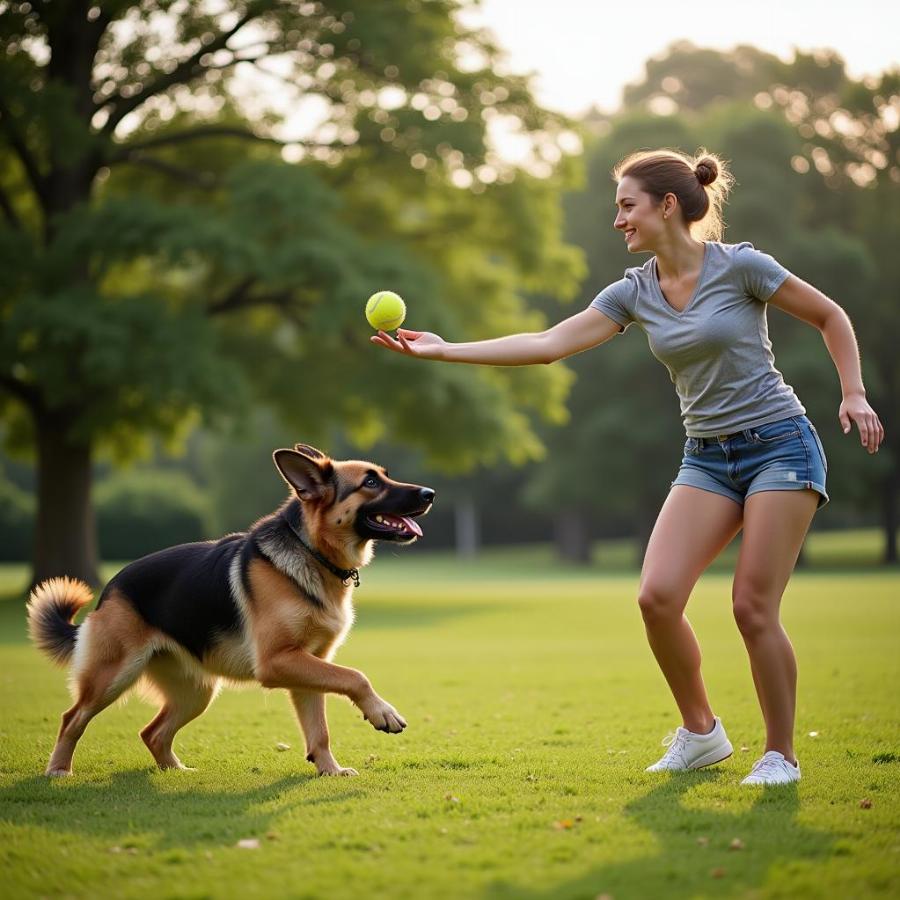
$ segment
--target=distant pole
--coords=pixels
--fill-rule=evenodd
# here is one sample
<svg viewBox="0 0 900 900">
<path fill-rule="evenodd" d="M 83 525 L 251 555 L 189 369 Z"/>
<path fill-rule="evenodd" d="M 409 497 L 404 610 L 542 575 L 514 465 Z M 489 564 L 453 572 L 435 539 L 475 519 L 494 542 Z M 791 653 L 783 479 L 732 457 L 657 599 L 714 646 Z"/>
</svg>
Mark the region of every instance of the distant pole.
<svg viewBox="0 0 900 900">
<path fill-rule="evenodd" d="M 477 556 L 480 545 L 480 532 L 477 506 L 471 495 L 465 494 L 456 500 L 454 508 L 455 536 L 457 555 L 463 558 L 473 558 Z"/>
</svg>

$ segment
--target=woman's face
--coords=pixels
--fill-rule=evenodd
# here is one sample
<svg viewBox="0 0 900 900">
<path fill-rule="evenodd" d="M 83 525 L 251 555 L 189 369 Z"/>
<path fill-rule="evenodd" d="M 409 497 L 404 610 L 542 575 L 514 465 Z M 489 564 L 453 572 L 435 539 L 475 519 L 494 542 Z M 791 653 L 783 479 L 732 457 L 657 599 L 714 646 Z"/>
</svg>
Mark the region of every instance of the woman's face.
<svg viewBox="0 0 900 900">
<path fill-rule="evenodd" d="M 660 203 L 642 189 L 638 180 L 626 175 L 619 182 L 616 194 L 616 202 L 617 212 L 614 223 L 615 228 L 623 232 L 628 252 L 645 252 L 654 250 L 667 222 L 664 218 L 665 202 Z"/>
</svg>

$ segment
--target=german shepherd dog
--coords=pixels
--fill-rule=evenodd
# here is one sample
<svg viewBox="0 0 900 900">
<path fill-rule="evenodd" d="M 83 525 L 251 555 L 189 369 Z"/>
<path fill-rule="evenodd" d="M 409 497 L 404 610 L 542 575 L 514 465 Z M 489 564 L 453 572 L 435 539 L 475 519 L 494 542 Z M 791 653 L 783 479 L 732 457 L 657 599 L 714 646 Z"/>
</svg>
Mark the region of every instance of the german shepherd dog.
<svg viewBox="0 0 900 900">
<path fill-rule="evenodd" d="M 75 747 L 91 719 L 141 679 L 162 702 L 158 713 L 140 734 L 160 769 L 185 768 L 172 749 L 177 731 L 206 710 L 224 680 L 259 682 L 263 687 L 288 689 L 306 740 L 307 758 L 321 775 L 357 775 L 354 769 L 341 767 L 332 754 L 325 714 L 325 693 L 348 696 L 376 730 L 399 734 L 407 725 L 402 715 L 376 693 L 364 673 L 330 662 L 353 623 L 352 588 L 358 581 L 358 569 L 371 560 L 375 540 L 409 544 L 423 533 L 414 518 L 428 512 L 436 493 L 430 488 L 393 481 L 383 467 L 362 460 L 336 461 L 307 444 L 274 451 L 273 462 L 292 491 L 283 506 L 245 531 L 208 542 L 184 544 L 145 556 L 122 569 L 105 587 L 95 608 L 79 626 L 72 623 L 78 611 L 93 600 L 89 586 L 70 578 L 52 578 L 33 589 L 28 606 L 29 629 L 33 642 L 59 664 L 71 663 L 71 683 L 75 704 L 63 714 L 57 741 L 46 769 L 47 776 L 70 775 Z"/>
</svg>

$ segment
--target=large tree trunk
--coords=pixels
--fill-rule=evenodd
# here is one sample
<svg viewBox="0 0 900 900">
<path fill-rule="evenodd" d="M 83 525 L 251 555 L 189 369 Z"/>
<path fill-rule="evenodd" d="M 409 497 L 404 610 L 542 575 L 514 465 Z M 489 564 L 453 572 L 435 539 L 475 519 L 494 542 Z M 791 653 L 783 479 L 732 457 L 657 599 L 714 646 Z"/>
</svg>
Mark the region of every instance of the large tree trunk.
<svg viewBox="0 0 900 900">
<path fill-rule="evenodd" d="M 36 418 L 38 461 L 38 496 L 35 538 L 33 584 L 50 577 L 66 575 L 81 579 L 92 585 L 99 583 L 95 518 L 91 498 L 91 444 L 74 442 L 68 437 L 70 417 L 45 413 Z"/>
</svg>

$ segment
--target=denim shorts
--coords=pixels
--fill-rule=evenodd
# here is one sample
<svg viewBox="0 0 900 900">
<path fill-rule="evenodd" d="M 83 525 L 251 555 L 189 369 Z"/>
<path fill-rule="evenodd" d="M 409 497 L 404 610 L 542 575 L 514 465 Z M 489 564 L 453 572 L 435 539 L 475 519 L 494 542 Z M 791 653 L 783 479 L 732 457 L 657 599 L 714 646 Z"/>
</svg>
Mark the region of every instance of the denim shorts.
<svg viewBox="0 0 900 900">
<path fill-rule="evenodd" d="M 762 491 L 812 489 L 820 495 L 819 508 L 829 501 L 826 489 L 827 460 L 821 442 L 813 425 L 805 415 L 799 415 L 725 435 L 709 438 L 687 437 L 680 471 L 672 485 L 686 485 L 720 494 L 742 505 L 747 497 Z"/>
</svg>

